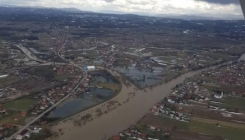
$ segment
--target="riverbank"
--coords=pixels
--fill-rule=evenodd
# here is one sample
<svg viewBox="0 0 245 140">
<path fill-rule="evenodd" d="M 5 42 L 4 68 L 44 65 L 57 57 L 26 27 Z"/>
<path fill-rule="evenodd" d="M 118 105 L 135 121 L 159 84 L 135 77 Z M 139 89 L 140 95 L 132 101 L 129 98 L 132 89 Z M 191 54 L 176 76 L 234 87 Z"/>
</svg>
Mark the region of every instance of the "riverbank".
<svg viewBox="0 0 245 140">
<path fill-rule="evenodd" d="M 107 102 L 94 107 L 84 112 L 80 113 L 66 121 L 60 122 L 52 126 L 51 127 L 51 131 L 56 132 L 55 136 L 47 139 L 49 140 L 65 140 L 67 139 L 72 140 L 76 140 L 79 138 L 87 139 L 90 140 L 107 139 L 111 136 L 127 128 L 132 124 L 134 124 L 146 114 L 148 113 L 151 107 L 155 105 L 155 103 L 161 100 L 165 97 L 171 92 L 173 87 L 183 82 L 187 78 L 191 77 L 199 73 L 208 69 L 216 67 L 222 65 L 222 64 L 219 65 L 195 71 L 189 72 L 178 77 L 166 83 L 156 85 L 154 88 L 148 88 L 144 90 L 134 90 L 137 89 L 133 86 L 128 87 L 127 85 L 123 84 L 121 93 L 111 100 Z M 113 102 L 115 103 L 112 107 L 108 108 L 108 105 Z M 102 115 L 98 115 L 98 112 L 102 112 Z M 239 58 L 244 58 L 245 55 L 243 55 Z M 119 75 L 117 73 L 113 72 L 114 74 Z M 86 120 L 83 119 L 87 116 Z M 226 63 L 231 63 L 230 61 Z"/>
<path fill-rule="evenodd" d="M 167 96 L 171 91 L 172 87 L 173 87 L 180 83 L 184 81 L 184 79 L 193 76 L 199 72 L 190 72 L 183 75 L 165 84 L 159 85 L 152 89 L 146 89 L 146 91 L 142 90 L 138 90 L 133 86 L 128 87 L 127 85 L 123 84 L 122 86 L 122 90 L 119 95 L 107 102 L 94 107 L 84 112 L 82 112 L 73 117 L 68 119 L 67 121 L 63 121 L 51 126 L 51 131 L 57 132 L 56 137 L 48 138 L 51 140 L 57 139 L 62 140 L 70 139 L 71 140 L 77 140 L 78 137 L 83 137 L 84 139 L 95 140 L 103 138 L 107 138 L 106 139 L 115 134 L 135 123 L 143 116 L 149 111 L 150 107 L 160 100 Z M 86 121 L 82 120 L 83 116 L 89 116 Z M 59 133 L 62 128 L 62 135 Z M 102 115 L 98 115 L 100 111 Z M 96 132 L 96 136 L 94 133 L 92 132 Z M 114 74 L 118 73 L 113 72 Z"/>
</svg>

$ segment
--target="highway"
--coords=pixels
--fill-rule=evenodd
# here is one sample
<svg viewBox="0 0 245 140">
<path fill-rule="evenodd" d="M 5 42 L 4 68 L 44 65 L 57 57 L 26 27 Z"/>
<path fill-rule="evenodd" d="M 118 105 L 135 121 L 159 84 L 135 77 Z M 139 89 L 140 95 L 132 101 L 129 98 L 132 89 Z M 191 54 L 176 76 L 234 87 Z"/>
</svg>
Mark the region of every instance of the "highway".
<svg viewBox="0 0 245 140">
<path fill-rule="evenodd" d="M 32 60 L 39 62 L 45 63 L 46 61 L 43 60 L 39 58 L 26 48 L 20 45 L 14 45 L 23 51 L 26 55 L 28 57 Z"/>
<path fill-rule="evenodd" d="M 73 63 L 68 61 L 68 62 L 77 67 L 85 72 L 85 76 L 81 79 L 73 89 L 73 90 L 68 93 L 70 94 L 68 94 L 63 98 L 52 106 L 39 115 L 34 119 L 30 122 L 24 126 L 14 134 L 7 139 L 8 140 L 10 140 L 15 139 L 18 134 L 29 127 L 32 124 L 39 119 L 45 114 L 52 110 L 53 109 L 58 105 L 67 99 L 78 87 L 86 78 L 87 76 L 87 71 L 84 70 L 84 69 Z M 68 36 L 65 41 L 64 43 L 58 52 L 58 56 L 62 59 L 66 61 L 67 61 L 67 60 L 63 58 L 60 54 L 60 53 L 63 49 L 65 45 L 66 44 L 69 37 L 70 36 Z"/>
</svg>

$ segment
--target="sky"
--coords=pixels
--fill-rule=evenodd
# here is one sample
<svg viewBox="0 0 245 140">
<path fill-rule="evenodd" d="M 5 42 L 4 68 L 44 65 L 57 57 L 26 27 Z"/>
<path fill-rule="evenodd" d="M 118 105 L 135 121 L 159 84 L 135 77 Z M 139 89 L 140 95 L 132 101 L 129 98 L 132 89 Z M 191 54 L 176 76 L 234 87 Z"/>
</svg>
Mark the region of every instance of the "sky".
<svg viewBox="0 0 245 140">
<path fill-rule="evenodd" d="M 3 5 L 32 6 L 53 7 L 61 8 L 70 7 L 77 8 L 81 10 L 98 12 L 101 11 L 117 11 L 129 13 L 138 13 L 159 14 L 186 14 L 190 15 L 207 14 L 215 14 L 217 15 L 222 14 L 226 14 L 243 15 L 239 4 L 239 0 L 0 0 L 0 4 Z"/>
</svg>

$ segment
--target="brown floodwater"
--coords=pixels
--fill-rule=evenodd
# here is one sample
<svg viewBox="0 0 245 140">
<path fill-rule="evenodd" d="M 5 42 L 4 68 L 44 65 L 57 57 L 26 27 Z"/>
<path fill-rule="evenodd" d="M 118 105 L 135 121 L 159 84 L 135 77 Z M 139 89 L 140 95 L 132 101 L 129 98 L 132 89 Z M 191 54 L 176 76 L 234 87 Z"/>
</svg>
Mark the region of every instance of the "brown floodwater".
<svg viewBox="0 0 245 140">
<path fill-rule="evenodd" d="M 98 140 L 107 139 L 121 131 L 127 128 L 131 125 L 134 124 L 150 111 L 150 108 L 154 106 L 158 102 L 162 100 L 162 99 L 170 94 L 172 90 L 170 90 L 178 84 L 182 83 L 185 79 L 193 76 L 209 68 L 199 70 L 186 73 L 171 81 L 167 83 L 160 85 L 156 87 L 151 90 L 149 89 L 145 92 L 141 90 L 136 91 L 136 96 L 128 102 L 124 104 L 112 111 L 97 118 L 83 126 L 79 127 L 75 126 L 72 121 L 61 122 L 56 125 L 52 126 L 52 131 L 58 132 L 60 128 L 62 128 L 63 134 L 55 138 L 51 138 L 49 139 L 66 140 Z M 125 85 L 122 86 L 122 92 L 113 99 L 121 102 L 126 99 L 127 93 L 134 91 L 134 88 L 132 87 L 127 88 Z M 97 108 L 103 106 L 102 104 L 88 110 L 85 112 L 81 112 L 81 115 L 86 113 L 91 112 Z M 245 58 L 244 54 L 241 58 Z M 213 68 L 215 67 L 210 67 Z"/>
</svg>

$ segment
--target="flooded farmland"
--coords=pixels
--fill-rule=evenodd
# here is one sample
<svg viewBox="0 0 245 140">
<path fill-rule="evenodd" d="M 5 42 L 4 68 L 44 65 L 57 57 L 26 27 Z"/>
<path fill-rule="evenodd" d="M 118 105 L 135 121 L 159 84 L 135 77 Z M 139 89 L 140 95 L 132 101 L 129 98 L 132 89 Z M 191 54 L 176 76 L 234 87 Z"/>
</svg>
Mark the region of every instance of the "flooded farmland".
<svg viewBox="0 0 245 140">
<path fill-rule="evenodd" d="M 161 67 L 143 68 L 139 68 L 134 66 L 131 66 L 127 67 L 114 67 L 114 69 L 120 73 L 124 74 L 126 76 L 130 79 L 138 86 L 142 88 L 146 86 L 153 85 L 165 79 L 163 78 L 165 77 L 160 76 L 164 73 L 165 69 L 166 68 Z"/>
<path fill-rule="evenodd" d="M 50 118 L 65 118 L 70 116 L 87 109 L 93 106 L 103 102 L 109 99 L 115 95 L 116 91 L 114 91 L 110 89 L 105 88 L 95 85 L 94 86 L 90 86 L 85 89 L 84 92 L 83 92 L 75 97 L 71 97 L 67 100 L 59 105 L 52 111 L 51 111 L 47 117 Z M 98 83 L 117 84 L 119 83 L 108 73 L 104 71 L 93 71 L 95 72 L 90 72 L 91 79 L 89 80 L 91 81 L 90 84 L 95 82 Z"/>
</svg>

